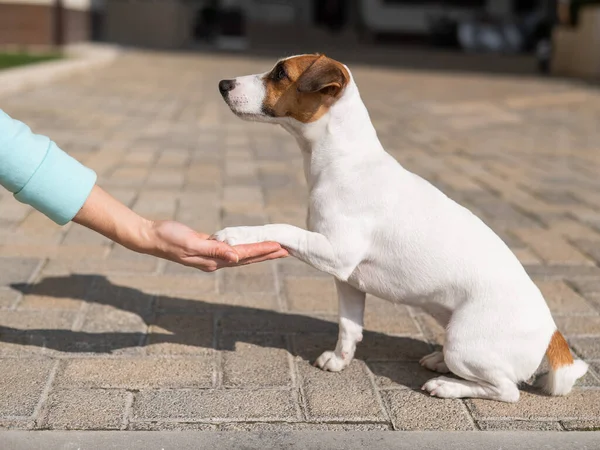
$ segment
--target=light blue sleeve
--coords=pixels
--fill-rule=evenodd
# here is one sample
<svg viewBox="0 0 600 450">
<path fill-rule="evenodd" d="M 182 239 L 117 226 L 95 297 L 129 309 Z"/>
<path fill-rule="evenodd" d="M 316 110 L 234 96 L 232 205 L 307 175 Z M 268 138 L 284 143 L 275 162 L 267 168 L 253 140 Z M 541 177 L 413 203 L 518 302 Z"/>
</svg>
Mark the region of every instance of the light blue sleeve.
<svg viewBox="0 0 600 450">
<path fill-rule="evenodd" d="M 28 126 L 12 118 L 0 109 L 0 184 L 10 191 L 18 201 L 30 205 L 60 225 L 68 223 L 79 211 L 87 199 L 96 181 L 96 173 L 62 151 L 49 137 L 33 134 Z"/>
</svg>

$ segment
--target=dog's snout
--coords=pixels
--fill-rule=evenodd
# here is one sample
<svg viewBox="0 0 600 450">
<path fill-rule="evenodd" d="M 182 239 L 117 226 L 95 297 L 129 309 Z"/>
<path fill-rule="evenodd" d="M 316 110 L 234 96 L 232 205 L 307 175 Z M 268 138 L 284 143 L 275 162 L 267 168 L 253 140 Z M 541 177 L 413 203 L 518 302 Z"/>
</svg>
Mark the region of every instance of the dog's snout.
<svg viewBox="0 0 600 450">
<path fill-rule="evenodd" d="M 234 89 L 236 85 L 236 81 L 234 80 L 221 80 L 219 84 L 219 88 L 221 95 L 225 95 L 230 91 Z"/>
</svg>

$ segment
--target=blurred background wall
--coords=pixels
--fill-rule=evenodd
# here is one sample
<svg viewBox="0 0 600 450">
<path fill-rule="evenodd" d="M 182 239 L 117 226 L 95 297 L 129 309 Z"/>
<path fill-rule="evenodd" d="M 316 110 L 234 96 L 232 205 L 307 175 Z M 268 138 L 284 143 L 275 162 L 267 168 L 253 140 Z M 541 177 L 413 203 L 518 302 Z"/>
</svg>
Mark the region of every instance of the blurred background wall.
<svg viewBox="0 0 600 450">
<path fill-rule="evenodd" d="M 288 54 L 296 52 L 342 50 L 367 54 L 375 49 L 413 45 L 453 49 L 457 53 L 529 54 L 535 56 L 539 71 L 568 75 L 596 77 L 600 70 L 600 0 L 0 0 L 0 45 L 32 46 L 59 45 L 92 40 L 146 48 L 262 51 L 270 49 Z"/>
</svg>

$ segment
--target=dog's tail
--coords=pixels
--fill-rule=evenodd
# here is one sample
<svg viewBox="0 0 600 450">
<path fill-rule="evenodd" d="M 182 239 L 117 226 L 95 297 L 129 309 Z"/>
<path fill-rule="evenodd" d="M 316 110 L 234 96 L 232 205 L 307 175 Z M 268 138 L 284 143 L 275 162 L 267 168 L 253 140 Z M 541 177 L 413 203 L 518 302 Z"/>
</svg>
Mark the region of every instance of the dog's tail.
<svg viewBox="0 0 600 450">
<path fill-rule="evenodd" d="M 588 369 L 588 364 L 581 360 L 574 360 L 572 356 L 568 345 L 563 335 L 557 329 L 553 334 L 546 352 L 546 356 L 550 366 L 550 371 L 540 380 L 542 388 L 550 395 L 559 396 L 565 395 L 569 393 L 577 379 L 585 375 Z"/>
</svg>

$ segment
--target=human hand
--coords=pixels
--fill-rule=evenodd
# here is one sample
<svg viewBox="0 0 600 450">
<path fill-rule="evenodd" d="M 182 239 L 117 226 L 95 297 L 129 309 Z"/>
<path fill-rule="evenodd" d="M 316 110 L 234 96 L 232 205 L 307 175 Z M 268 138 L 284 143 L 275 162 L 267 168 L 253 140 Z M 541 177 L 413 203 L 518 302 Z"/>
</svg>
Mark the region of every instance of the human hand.
<svg viewBox="0 0 600 450">
<path fill-rule="evenodd" d="M 233 246 L 214 240 L 209 240 L 209 234 L 199 233 L 180 223 L 172 221 L 159 221 L 157 222 L 149 222 L 146 230 L 143 234 L 143 243 L 139 251 L 146 253 L 207 272 L 212 272 L 221 268 L 248 264 L 285 257 L 289 253 L 277 243 L 270 242 Z"/>
</svg>

